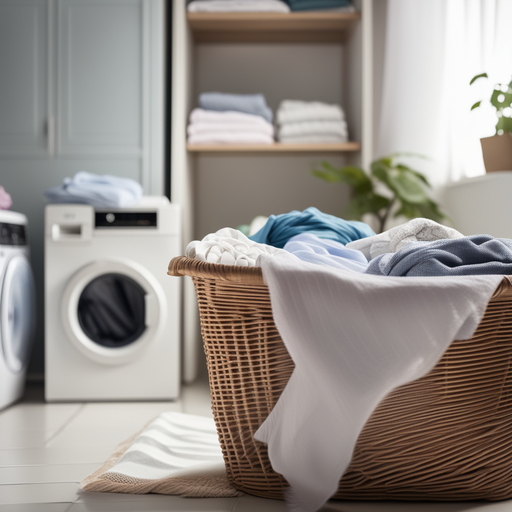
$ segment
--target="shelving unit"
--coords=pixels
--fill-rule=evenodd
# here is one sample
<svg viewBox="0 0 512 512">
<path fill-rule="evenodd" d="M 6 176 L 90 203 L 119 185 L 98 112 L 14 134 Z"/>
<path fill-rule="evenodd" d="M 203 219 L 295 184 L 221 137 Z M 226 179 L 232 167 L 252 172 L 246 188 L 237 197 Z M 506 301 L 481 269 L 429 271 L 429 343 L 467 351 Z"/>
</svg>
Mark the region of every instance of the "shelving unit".
<svg viewBox="0 0 512 512">
<path fill-rule="evenodd" d="M 285 13 L 187 13 L 184 1 L 173 2 L 173 44 L 171 146 L 171 200 L 182 205 L 183 219 L 183 245 L 221 227 L 249 222 L 254 215 L 277 214 L 314 205 L 329 213 L 340 213 L 348 196 L 340 184 L 329 184 L 311 176 L 311 170 L 324 159 L 336 166 L 347 164 L 368 166 L 372 156 L 373 119 L 372 114 L 373 91 L 372 86 L 373 60 L 372 20 L 373 0 L 353 0 L 357 12 L 328 11 Z M 351 141 L 345 144 L 188 145 L 186 132 L 189 114 L 194 107 L 199 93 L 213 90 L 236 93 L 263 93 L 274 112 L 281 100 L 289 98 L 341 104 L 345 111 Z M 201 354 L 197 303 L 191 280 L 185 280 L 184 301 L 185 316 L 184 338 L 198 337 L 197 351 Z"/>
<path fill-rule="evenodd" d="M 359 21 L 361 17 L 359 12 L 312 12 L 278 13 L 187 13 L 187 19 L 196 43 L 209 43 L 234 42 L 245 43 L 250 42 L 263 43 L 305 43 L 346 42 L 350 32 Z"/>
<path fill-rule="evenodd" d="M 209 152 L 220 153 L 242 153 L 246 152 L 269 153 L 326 153 L 355 152 L 360 151 L 361 146 L 357 141 L 337 144 L 330 143 L 320 144 L 286 144 L 282 143 L 268 144 L 249 144 L 199 145 L 186 144 L 188 152 L 203 153 Z"/>
</svg>

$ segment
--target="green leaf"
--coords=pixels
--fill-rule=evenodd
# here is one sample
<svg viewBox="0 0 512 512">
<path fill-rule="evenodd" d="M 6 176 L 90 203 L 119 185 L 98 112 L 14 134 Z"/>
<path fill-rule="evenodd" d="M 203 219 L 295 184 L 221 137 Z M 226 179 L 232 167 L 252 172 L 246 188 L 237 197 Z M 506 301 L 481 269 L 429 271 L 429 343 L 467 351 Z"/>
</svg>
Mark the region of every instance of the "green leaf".
<svg viewBox="0 0 512 512">
<path fill-rule="evenodd" d="M 388 185 L 395 193 L 398 199 L 414 204 L 420 204 L 426 202 L 428 199 L 420 179 L 410 172 L 401 171 L 396 174 L 392 174 L 388 175 Z"/>
<path fill-rule="evenodd" d="M 479 101 L 474 104 L 473 105 L 470 110 L 471 111 L 480 106 L 481 105 L 481 101 Z"/>
<path fill-rule="evenodd" d="M 487 73 L 482 73 L 477 75 L 472 78 L 469 85 L 472 85 L 477 79 L 482 78 L 488 78 L 488 77 Z"/>
<path fill-rule="evenodd" d="M 430 183 L 424 174 L 418 171 L 417 171 L 410 169 L 411 174 L 412 173 L 426 185 L 431 188 L 431 184 Z"/>
<path fill-rule="evenodd" d="M 501 116 L 503 117 L 500 117 L 496 126 L 496 131 L 498 132 L 503 129 L 503 132 L 507 132 L 511 133 L 512 131 L 512 118 Z"/>
<path fill-rule="evenodd" d="M 413 204 L 405 202 L 401 202 L 401 206 L 395 213 L 394 217 L 403 216 L 410 219 L 421 217 L 430 219 L 438 222 L 448 218 L 444 213 L 440 211 L 436 203 L 429 198 L 424 204 Z"/>
<path fill-rule="evenodd" d="M 421 212 L 417 207 L 416 205 L 412 205 L 407 203 L 401 203 L 401 205 L 399 209 L 395 212 L 394 216 L 395 218 L 401 216 L 403 216 L 409 219 L 413 219 L 418 217 L 422 217 Z"/>
<path fill-rule="evenodd" d="M 344 211 L 344 217 L 350 220 L 360 220 L 363 215 L 369 213 L 377 214 L 381 209 L 385 208 L 389 205 L 390 199 L 380 195 L 372 193 L 365 195 L 357 195 L 352 198 Z"/>
<path fill-rule="evenodd" d="M 397 170 L 410 173 L 417 177 L 419 179 L 426 185 L 430 187 L 430 184 L 425 175 L 418 171 L 413 170 L 409 167 L 402 164 L 399 164 L 395 166 Z"/>
<path fill-rule="evenodd" d="M 362 169 L 355 167 L 347 166 L 339 170 L 339 174 L 341 177 L 342 181 L 348 184 L 353 187 L 356 193 L 365 193 L 369 192 L 373 190 L 373 184 L 370 178 Z"/>
<path fill-rule="evenodd" d="M 347 184 L 352 187 L 355 193 L 360 194 L 365 194 L 373 190 L 373 184 L 369 176 L 360 168 L 352 166 L 347 166 L 340 169 L 334 167 L 326 161 L 321 163 L 322 170 L 317 169 L 312 171 L 312 174 L 329 182 L 342 182 Z"/>
<path fill-rule="evenodd" d="M 500 90 L 495 89 L 492 94 L 490 102 L 495 107 L 497 111 L 502 111 L 503 109 L 512 105 L 512 92 L 505 92 L 505 93 Z"/>
<path fill-rule="evenodd" d="M 374 177 L 383 183 L 387 185 L 388 183 L 388 177 L 391 167 L 381 159 L 375 161 L 371 163 L 371 172 Z"/>
<path fill-rule="evenodd" d="M 326 171 L 320 170 L 313 170 L 312 173 L 313 175 L 326 181 L 329 182 L 333 183 L 334 182 L 338 182 L 342 181 L 340 176 L 338 174 Z"/>
</svg>

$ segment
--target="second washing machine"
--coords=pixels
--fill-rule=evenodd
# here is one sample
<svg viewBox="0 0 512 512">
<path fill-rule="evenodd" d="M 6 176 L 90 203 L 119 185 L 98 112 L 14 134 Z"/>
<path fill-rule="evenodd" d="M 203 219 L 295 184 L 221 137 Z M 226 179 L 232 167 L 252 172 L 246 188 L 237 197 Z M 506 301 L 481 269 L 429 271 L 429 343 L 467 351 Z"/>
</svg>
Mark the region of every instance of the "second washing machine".
<svg viewBox="0 0 512 512">
<path fill-rule="evenodd" d="M 146 197 L 136 207 L 120 209 L 96 209 L 87 205 L 47 205 L 45 215 L 45 394 L 47 401 L 173 399 L 178 397 L 180 381 L 180 280 L 170 280 L 166 273 L 168 262 L 174 256 L 181 254 L 179 208 L 164 197 Z"/>
</svg>

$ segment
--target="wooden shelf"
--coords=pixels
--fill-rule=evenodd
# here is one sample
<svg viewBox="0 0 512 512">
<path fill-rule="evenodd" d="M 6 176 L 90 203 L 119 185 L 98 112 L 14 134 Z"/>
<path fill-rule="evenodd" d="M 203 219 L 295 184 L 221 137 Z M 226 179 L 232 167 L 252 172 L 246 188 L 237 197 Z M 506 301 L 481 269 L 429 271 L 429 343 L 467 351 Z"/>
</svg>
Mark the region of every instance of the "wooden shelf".
<svg viewBox="0 0 512 512">
<path fill-rule="evenodd" d="M 214 42 L 235 42 L 280 43 L 287 42 L 306 43 L 345 42 L 352 27 L 359 21 L 361 16 L 359 12 L 313 11 L 311 12 L 277 13 L 262 12 L 196 13 L 187 13 L 188 22 L 193 33 L 194 39 L 197 43 Z"/>
<path fill-rule="evenodd" d="M 360 151 L 361 145 L 356 142 L 348 142 L 346 143 L 304 144 L 285 144 L 279 143 L 271 144 L 237 144 L 199 145 L 187 144 L 187 150 L 190 152 L 212 153 L 249 153 L 253 152 L 262 153 L 296 153 L 355 152 Z"/>
</svg>

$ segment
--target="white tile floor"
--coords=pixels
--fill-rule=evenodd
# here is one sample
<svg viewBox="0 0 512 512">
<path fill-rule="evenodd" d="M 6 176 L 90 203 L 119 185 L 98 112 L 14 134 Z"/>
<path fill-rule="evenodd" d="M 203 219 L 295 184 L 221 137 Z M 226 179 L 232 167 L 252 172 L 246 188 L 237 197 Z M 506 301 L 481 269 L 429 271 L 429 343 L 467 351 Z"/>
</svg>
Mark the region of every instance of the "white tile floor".
<svg viewBox="0 0 512 512">
<path fill-rule="evenodd" d="M 201 415 L 211 415 L 209 394 L 206 382 L 200 381 L 192 385 L 184 387 L 180 401 L 174 402 L 44 404 L 42 386 L 30 386 L 22 402 L 0 413 L 0 512 L 257 512 L 286 512 L 285 502 L 257 498 L 247 495 L 238 498 L 222 499 L 184 499 L 172 496 L 150 495 L 130 495 L 99 493 L 86 493 L 80 490 L 79 482 L 103 463 L 116 445 L 137 431 L 146 423 L 161 412 L 172 410 Z M 489 503 L 439 503 L 353 502 L 331 501 L 323 508 L 323 512 L 512 512 L 512 500 L 507 502 Z"/>
</svg>

